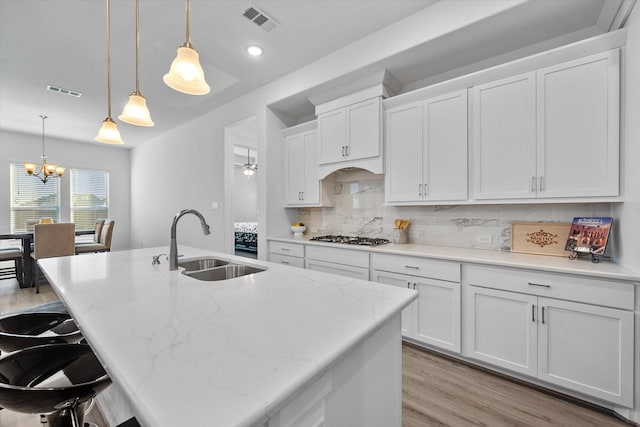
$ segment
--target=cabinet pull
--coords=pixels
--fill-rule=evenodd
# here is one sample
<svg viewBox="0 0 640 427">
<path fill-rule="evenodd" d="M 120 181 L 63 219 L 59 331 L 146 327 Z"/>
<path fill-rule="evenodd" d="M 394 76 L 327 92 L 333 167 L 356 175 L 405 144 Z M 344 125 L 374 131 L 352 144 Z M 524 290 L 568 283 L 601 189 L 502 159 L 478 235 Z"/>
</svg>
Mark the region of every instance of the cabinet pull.
<svg viewBox="0 0 640 427">
<path fill-rule="evenodd" d="M 411 283 L 409 280 L 407 283 L 407 288 L 410 289 L 411 287 Z"/>
<path fill-rule="evenodd" d="M 425 183 L 423 184 L 424 188 L 424 192 L 423 192 L 424 194 L 422 195 L 427 196 L 428 194 L 428 185 Z"/>
<path fill-rule="evenodd" d="M 413 289 L 416 290 L 416 285 L 417 285 L 414 281 L 413 285 Z"/>
<path fill-rule="evenodd" d="M 544 324 L 545 324 L 545 308 L 546 307 L 542 306 L 542 310 L 541 323 Z"/>
<path fill-rule="evenodd" d="M 540 176 L 539 181 L 539 191 L 543 191 L 544 189 L 544 177 L 542 176 Z"/>
<path fill-rule="evenodd" d="M 350 156 L 350 147 L 348 144 L 345 148 L 346 154 L 348 156 Z"/>
<path fill-rule="evenodd" d="M 281 263 L 281 264 L 288 265 L 289 265 L 289 262 L 287 261 L 282 260 Z"/>
<path fill-rule="evenodd" d="M 532 322 L 536 323 L 535 322 L 535 304 L 533 304 L 532 307 Z"/>
<path fill-rule="evenodd" d="M 417 266 L 405 265 L 405 268 L 413 269 L 417 270 L 420 268 Z"/>
<path fill-rule="evenodd" d="M 289 250 L 291 249 L 287 248 L 282 247 L 281 250 L 284 251 L 291 251 Z"/>
<path fill-rule="evenodd" d="M 422 196 L 422 184 L 419 184 L 418 195 L 421 196 Z"/>
<path fill-rule="evenodd" d="M 302 192 L 304 191 L 300 192 L 301 196 L 301 199 L 299 200 L 304 200 L 304 192 Z"/>
<path fill-rule="evenodd" d="M 528 285 L 533 286 L 539 287 L 550 288 L 551 286 L 552 285 L 541 284 L 530 282 L 528 282 Z"/>
<path fill-rule="evenodd" d="M 536 178 L 537 177 L 533 176 L 531 178 L 531 188 L 530 190 L 533 194 L 536 190 Z"/>
</svg>

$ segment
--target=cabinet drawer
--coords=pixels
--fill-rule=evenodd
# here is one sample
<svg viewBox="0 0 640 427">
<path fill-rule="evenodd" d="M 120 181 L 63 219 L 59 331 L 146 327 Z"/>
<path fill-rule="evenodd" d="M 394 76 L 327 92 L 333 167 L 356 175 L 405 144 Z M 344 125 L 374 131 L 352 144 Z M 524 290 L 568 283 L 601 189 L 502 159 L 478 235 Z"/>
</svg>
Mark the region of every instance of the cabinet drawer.
<svg viewBox="0 0 640 427">
<path fill-rule="evenodd" d="M 630 283 L 604 279 L 550 273 L 528 270 L 519 270 L 510 268 L 481 266 L 477 265 L 465 265 L 463 279 L 466 284 L 548 297 L 597 305 L 614 307 L 629 310 L 634 310 L 634 285 Z"/>
<path fill-rule="evenodd" d="M 292 256 L 301 258 L 304 257 L 304 245 L 291 243 L 281 242 L 270 242 L 269 246 L 269 250 L 270 254 L 276 254 Z"/>
<path fill-rule="evenodd" d="M 374 270 L 388 271 L 416 276 L 436 279 L 454 282 L 460 282 L 460 264 L 453 262 L 414 257 L 392 255 L 372 254 L 372 265 Z"/>
<path fill-rule="evenodd" d="M 285 255 L 275 254 L 271 253 L 270 256 L 270 262 L 286 265 L 295 267 L 304 268 L 304 259 L 302 258 Z"/>
<path fill-rule="evenodd" d="M 334 248 L 313 246 L 308 246 L 306 250 L 308 259 L 318 260 L 328 262 L 365 268 L 369 269 L 369 253 L 365 251 L 354 250 Z"/>
</svg>

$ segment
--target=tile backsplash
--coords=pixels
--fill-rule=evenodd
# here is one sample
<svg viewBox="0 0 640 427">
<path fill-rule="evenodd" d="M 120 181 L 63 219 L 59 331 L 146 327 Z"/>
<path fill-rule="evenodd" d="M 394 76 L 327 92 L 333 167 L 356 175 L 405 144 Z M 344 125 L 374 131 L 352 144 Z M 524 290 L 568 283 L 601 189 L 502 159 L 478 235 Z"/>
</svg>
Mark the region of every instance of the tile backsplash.
<svg viewBox="0 0 640 427">
<path fill-rule="evenodd" d="M 486 205 L 413 206 L 409 207 L 384 206 L 384 175 L 378 175 L 362 170 L 350 170 L 334 172 L 335 183 L 333 187 L 334 206 L 330 208 L 301 208 L 298 213 L 299 221 L 306 224 L 308 232 L 312 235 L 335 234 L 391 238 L 395 218 L 409 219 L 412 223 L 408 230 L 409 243 L 501 250 L 510 251 L 511 231 L 511 222 L 518 221 L 570 222 L 575 216 L 611 216 L 611 205 L 607 203 Z"/>
</svg>

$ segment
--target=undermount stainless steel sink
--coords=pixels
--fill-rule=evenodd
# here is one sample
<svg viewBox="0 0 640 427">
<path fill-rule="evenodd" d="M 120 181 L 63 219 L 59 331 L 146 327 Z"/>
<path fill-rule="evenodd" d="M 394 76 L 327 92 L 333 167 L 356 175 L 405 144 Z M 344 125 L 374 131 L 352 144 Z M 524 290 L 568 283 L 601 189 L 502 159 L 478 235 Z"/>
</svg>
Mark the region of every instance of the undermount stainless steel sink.
<svg viewBox="0 0 640 427">
<path fill-rule="evenodd" d="M 264 269 L 240 264 L 227 264 L 219 267 L 194 271 L 183 271 L 183 274 L 196 279 L 206 281 L 217 281 L 235 278 L 260 272 L 265 271 Z"/>
<path fill-rule="evenodd" d="M 184 268 L 186 272 L 210 269 L 222 266 L 228 265 L 230 261 L 211 257 L 202 257 L 198 258 L 194 258 L 182 260 L 178 262 L 178 267 Z"/>
</svg>

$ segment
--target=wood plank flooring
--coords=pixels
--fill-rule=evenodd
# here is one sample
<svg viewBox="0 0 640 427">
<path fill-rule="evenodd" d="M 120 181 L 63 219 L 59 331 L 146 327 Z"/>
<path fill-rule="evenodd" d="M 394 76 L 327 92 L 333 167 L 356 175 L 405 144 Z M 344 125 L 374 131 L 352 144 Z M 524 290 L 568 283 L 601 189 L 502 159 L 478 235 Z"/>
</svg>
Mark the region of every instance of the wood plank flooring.
<svg viewBox="0 0 640 427">
<path fill-rule="evenodd" d="M 610 427 L 631 425 L 609 415 L 591 409 L 457 361 L 405 344 L 403 348 L 403 427 L 434 427 L 443 426 L 454 427 L 477 426 L 502 427 L 510 426 L 527 427 L 555 426 L 572 427 Z M 42 285 L 40 295 L 32 289 L 19 289 L 15 280 L 0 280 L 0 314 L 18 311 L 23 308 L 56 300 L 56 296 L 49 285 Z M 0 427 L 40 427 L 38 416 L 20 414 L 4 410 L 0 412 Z M 87 421 L 95 422 L 101 427 L 109 427 L 95 408 L 87 417 Z"/>
</svg>

